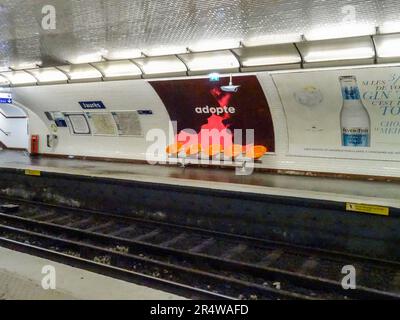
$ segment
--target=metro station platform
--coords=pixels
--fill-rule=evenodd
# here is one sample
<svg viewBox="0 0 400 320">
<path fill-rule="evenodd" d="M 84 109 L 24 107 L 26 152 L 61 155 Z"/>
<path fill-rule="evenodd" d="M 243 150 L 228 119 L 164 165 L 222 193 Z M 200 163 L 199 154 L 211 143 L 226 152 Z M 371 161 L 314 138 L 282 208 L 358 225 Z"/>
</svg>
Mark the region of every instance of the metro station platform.
<svg viewBox="0 0 400 320">
<path fill-rule="evenodd" d="M 88 300 L 157 300 L 179 300 L 184 298 L 172 294 L 112 278 L 95 273 L 72 267 L 45 259 L 14 251 L 0 247 L 0 300 L 79 300 L 83 299 Z M 56 274 L 56 289 L 44 290 L 41 285 L 44 274 L 42 274 L 42 268 L 49 265 L 54 266 Z"/>
<path fill-rule="evenodd" d="M 58 158 L 42 156 L 30 157 L 25 151 L 4 150 L 0 152 L 0 168 L 17 169 L 30 169 L 45 172 L 123 180 L 207 189 L 223 190 L 265 195 L 270 195 L 339 202 L 352 202 L 400 208 L 400 194 L 399 181 L 376 181 L 335 177 L 323 177 L 255 172 L 248 176 L 236 175 L 233 169 L 206 168 L 190 166 L 183 168 L 178 165 L 155 165 L 88 160 Z"/>
<path fill-rule="evenodd" d="M 235 170 L 214 168 L 169 166 L 43 157 L 31 157 L 25 152 L 5 150 L 0 152 L 0 196 L 92 210 L 212 230 L 319 248 L 392 259 L 400 261 L 400 251 L 396 244 L 399 240 L 398 229 L 400 225 L 400 190 L 398 181 L 353 180 L 342 178 L 288 175 L 256 172 L 248 176 L 235 176 Z"/>
</svg>

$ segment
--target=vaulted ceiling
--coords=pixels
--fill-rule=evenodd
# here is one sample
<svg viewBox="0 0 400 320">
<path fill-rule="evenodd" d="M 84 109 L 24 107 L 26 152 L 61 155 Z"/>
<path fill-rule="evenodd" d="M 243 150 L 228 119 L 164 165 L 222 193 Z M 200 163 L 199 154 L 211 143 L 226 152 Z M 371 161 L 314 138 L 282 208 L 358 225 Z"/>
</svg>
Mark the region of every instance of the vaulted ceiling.
<svg viewBox="0 0 400 320">
<path fill-rule="evenodd" d="M 140 51 L 173 46 L 189 47 L 207 41 L 217 41 L 230 40 L 246 42 L 264 36 L 273 38 L 278 42 L 286 37 L 312 34 L 321 30 L 332 30 L 348 32 L 347 26 L 355 24 L 358 29 L 374 30 L 375 26 L 398 26 L 400 22 L 400 1 L 396 0 L 227 0 L 53 0 L 0 0 L 0 67 L 21 67 L 27 63 L 37 63 L 44 66 L 59 65 L 83 55 L 98 53 L 105 55 L 120 51 L 137 49 Z M 43 30 L 42 21 L 46 14 L 42 13 L 43 6 L 50 5 L 54 6 L 56 14 L 56 29 Z"/>
</svg>

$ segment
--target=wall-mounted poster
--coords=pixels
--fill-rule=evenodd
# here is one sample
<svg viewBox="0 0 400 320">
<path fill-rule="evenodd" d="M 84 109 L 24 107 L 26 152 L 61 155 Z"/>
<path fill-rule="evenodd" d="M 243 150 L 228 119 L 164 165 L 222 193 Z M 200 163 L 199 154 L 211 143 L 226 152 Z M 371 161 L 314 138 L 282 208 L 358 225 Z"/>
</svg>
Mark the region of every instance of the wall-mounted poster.
<svg viewBox="0 0 400 320">
<path fill-rule="evenodd" d="M 361 67 L 350 68 L 294 72 L 286 73 L 277 73 L 272 76 L 278 90 L 287 118 L 289 141 L 289 153 L 294 155 L 389 160 L 400 160 L 400 67 Z"/>
<path fill-rule="evenodd" d="M 164 81 L 150 81 L 151 84 L 165 105 L 171 120 L 176 122 L 177 126 L 176 139 L 185 142 L 187 137 L 206 145 L 212 144 L 213 135 L 206 138 L 211 140 L 205 142 L 206 132 L 216 132 L 219 138 L 219 144 L 226 146 L 233 143 L 245 145 L 253 143 L 246 140 L 246 129 L 254 130 L 254 144 L 266 146 L 269 152 L 273 152 L 275 148 L 274 143 L 274 129 L 268 104 L 261 86 L 256 76 L 237 76 L 230 78 L 225 76 L 214 82 L 207 78 Z M 234 137 L 235 131 L 240 134 L 240 139 Z"/>
<path fill-rule="evenodd" d="M 91 112 L 93 113 L 86 113 L 90 123 L 90 126 L 94 135 L 117 135 L 118 133 L 116 124 L 114 118 L 111 113 L 110 113 Z"/>
<path fill-rule="evenodd" d="M 140 120 L 138 114 L 138 112 L 134 111 L 120 111 L 118 112 L 112 112 L 114 119 L 118 129 L 118 134 L 124 136 L 141 136 L 142 134 L 142 130 Z"/>
<path fill-rule="evenodd" d="M 65 114 L 65 115 L 68 119 L 71 125 L 71 129 L 73 134 L 90 134 L 90 129 L 86 118 L 84 114 Z"/>
</svg>

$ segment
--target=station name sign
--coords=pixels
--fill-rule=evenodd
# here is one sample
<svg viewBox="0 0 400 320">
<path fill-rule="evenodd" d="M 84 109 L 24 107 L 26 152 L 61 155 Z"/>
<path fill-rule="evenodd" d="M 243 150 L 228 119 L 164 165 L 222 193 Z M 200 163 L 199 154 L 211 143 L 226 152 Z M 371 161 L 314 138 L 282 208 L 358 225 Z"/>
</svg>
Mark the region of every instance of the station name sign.
<svg viewBox="0 0 400 320">
<path fill-rule="evenodd" d="M 102 101 L 80 101 L 79 103 L 83 110 L 84 109 L 107 109 Z"/>
</svg>

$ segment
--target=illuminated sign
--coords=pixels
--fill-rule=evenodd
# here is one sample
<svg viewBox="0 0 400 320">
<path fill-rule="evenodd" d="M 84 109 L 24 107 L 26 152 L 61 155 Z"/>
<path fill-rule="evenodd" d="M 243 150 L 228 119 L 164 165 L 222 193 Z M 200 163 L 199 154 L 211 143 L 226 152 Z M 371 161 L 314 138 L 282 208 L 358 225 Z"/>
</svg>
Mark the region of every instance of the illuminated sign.
<svg viewBox="0 0 400 320">
<path fill-rule="evenodd" d="M 213 82 L 219 81 L 220 79 L 220 74 L 218 73 L 210 73 L 209 76 L 209 80 Z"/>
</svg>

